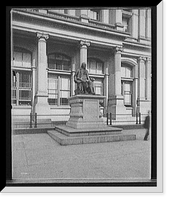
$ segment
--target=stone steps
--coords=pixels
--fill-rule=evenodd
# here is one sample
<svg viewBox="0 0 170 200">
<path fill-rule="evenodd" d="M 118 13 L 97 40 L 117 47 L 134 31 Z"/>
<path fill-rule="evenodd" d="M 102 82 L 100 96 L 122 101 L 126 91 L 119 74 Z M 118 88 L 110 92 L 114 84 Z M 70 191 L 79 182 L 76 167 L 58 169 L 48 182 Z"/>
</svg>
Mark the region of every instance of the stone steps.
<svg viewBox="0 0 170 200">
<path fill-rule="evenodd" d="M 78 133 L 67 135 L 63 134 L 60 130 L 48 130 L 47 132 L 49 136 L 59 143 L 59 144 L 63 146 L 66 145 L 73 145 L 84 144 L 97 143 L 116 142 L 121 141 L 136 140 L 136 135 L 134 134 L 123 134 L 120 132 L 105 132 L 107 131 L 103 132 L 102 131 L 94 134 L 94 131 L 89 133 L 90 132 L 85 132 L 85 131 L 79 134 Z M 113 129 L 114 131 L 114 128 Z"/>
</svg>

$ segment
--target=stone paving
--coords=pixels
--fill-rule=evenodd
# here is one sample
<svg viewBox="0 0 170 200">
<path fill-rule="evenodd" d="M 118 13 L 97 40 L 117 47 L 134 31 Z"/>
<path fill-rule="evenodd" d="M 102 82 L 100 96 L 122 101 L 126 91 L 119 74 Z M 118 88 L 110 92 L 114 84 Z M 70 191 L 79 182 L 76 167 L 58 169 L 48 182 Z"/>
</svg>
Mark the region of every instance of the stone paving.
<svg viewBox="0 0 170 200">
<path fill-rule="evenodd" d="M 70 181 L 78 181 L 82 180 L 84 181 L 105 180 L 109 181 L 114 180 L 134 180 L 141 179 L 139 180 L 150 179 L 150 173 L 151 141 L 142 141 L 146 130 L 142 129 L 135 129 L 131 130 L 124 130 L 123 133 L 128 133 L 136 134 L 136 140 L 130 141 L 113 142 L 77 145 L 65 146 L 61 146 L 46 133 L 13 135 L 12 139 L 13 149 L 13 179 L 20 181 L 47 181 L 51 180 L 67 182 Z"/>
</svg>

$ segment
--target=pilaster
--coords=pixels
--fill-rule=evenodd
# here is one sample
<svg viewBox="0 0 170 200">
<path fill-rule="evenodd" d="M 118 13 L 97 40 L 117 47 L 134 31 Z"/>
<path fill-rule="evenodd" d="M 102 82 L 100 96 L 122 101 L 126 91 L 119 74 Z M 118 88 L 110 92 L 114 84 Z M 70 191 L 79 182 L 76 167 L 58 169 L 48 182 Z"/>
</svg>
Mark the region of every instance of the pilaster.
<svg viewBox="0 0 170 200">
<path fill-rule="evenodd" d="M 140 100 L 144 100 L 145 98 L 145 64 L 146 58 L 144 57 L 139 57 L 138 60 L 138 99 Z"/>
<path fill-rule="evenodd" d="M 137 40 L 138 38 L 138 10 L 132 10 L 132 37 Z"/>
<path fill-rule="evenodd" d="M 146 98 L 147 100 L 151 100 L 151 58 L 147 57 L 146 60 L 146 71 L 147 69 L 146 74 Z"/>
</svg>

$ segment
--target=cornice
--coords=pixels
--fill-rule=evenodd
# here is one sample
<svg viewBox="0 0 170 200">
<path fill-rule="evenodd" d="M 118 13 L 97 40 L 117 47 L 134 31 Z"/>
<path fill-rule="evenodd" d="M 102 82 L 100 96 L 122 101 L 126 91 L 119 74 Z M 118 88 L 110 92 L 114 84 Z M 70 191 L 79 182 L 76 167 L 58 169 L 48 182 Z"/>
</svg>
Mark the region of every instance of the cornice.
<svg viewBox="0 0 170 200">
<path fill-rule="evenodd" d="M 63 24 L 80 28 L 84 28 L 89 30 L 96 31 L 104 33 L 110 34 L 121 37 L 125 37 L 125 39 L 128 35 L 129 37 L 129 33 L 118 31 L 115 29 L 112 30 L 98 26 L 95 26 L 89 23 L 85 23 L 80 21 L 75 20 L 70 20 L 47 14 L 44 13 L 34 12 L 23 10 L 13 10 L 13 14 L 16 14 L 25 16 L 38 19 L 40 20 L 44 20 L 53 22 Z M 14 17 L 13 18 L 14 20 Z M 106 25 L 107 27 L 107 24 Z"/>
</svg>

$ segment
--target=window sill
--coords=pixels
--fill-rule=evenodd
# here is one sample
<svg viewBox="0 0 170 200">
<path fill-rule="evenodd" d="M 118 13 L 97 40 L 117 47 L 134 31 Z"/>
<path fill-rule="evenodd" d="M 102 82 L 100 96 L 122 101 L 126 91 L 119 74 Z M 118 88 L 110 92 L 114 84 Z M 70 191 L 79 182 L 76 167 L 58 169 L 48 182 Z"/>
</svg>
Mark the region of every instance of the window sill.
<svg viewBox="0 0 170 200">
<path fill-rule="evenodd" d="M 62 105 L 60 106 L 54 105 L 50 105 L 50 109 L 70 109 L 70 106 L 68 105 L 64 105 L 66 106 Z"/>
<path fill-rule="evenodd" d="M 125 105 L 127 111 L 128 110 L 132 110 L 133 108 L 130 106 Z"/>
<path fill-rule="evenodd" d="M 22 105 L 12 105 L 12 109 L 31 109 L 31 106 L 29 104 L 28 106 Z"/>
</svg>

